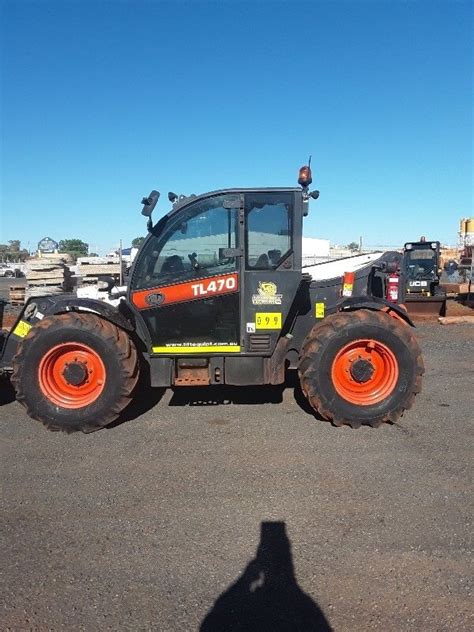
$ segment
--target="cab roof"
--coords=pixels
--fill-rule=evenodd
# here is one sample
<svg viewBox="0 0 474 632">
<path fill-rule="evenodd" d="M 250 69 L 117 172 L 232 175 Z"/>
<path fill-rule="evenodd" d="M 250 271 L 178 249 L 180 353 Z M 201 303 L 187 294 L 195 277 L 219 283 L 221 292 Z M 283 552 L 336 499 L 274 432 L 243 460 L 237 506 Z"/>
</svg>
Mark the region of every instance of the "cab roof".
<svg viewBox="0 0 474 632">
<path fill-rule="evenodd" d="M 193 202 L 220 195 L 230 194 L 231 195 L 250 193 L 276 193 L 280 192 L 298 193 L 302 193 L 302 187 L 267 187 L 265 188 L 233 188 L 216 190 L 196 195 L 192 194 L 188 196 L 179 196 L 177 201 L 173 204 L 173 208 L 166 214 L 169 215 L 174 214 L 175 211 Z"/>
</svg>

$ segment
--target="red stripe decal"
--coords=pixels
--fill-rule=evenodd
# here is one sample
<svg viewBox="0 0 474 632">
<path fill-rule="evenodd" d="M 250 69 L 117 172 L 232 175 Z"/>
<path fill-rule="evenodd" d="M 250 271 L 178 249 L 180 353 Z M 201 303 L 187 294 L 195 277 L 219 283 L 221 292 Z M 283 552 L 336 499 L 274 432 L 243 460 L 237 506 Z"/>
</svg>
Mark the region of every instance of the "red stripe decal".
<svg viewBox="0 0 474 632">
<path fill-rule="evenodd" d="M 132 302 L 139 309 L 148 309 L 159 306 L 188 301 L 237 292 L 238 290 L 238 273 L 232 273 L 230 274 L 222 275 L 203 278 L 167 286 L 137 291 L 132 293 Z"/>
</svg>

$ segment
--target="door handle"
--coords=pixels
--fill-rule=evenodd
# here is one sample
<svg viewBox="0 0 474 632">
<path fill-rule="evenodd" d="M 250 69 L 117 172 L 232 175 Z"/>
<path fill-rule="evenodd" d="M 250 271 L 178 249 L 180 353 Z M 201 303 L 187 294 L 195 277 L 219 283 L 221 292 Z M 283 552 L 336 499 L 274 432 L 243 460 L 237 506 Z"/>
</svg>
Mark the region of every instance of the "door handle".
<svg viewBox="0 0 474 632">
<path fill-rule="evenodd" d="M 219 248 L 219 260 L 233 258 L 238 257 L 242 257 L 243 253 L 242 249 L 238 248 Z"/>
</svg>

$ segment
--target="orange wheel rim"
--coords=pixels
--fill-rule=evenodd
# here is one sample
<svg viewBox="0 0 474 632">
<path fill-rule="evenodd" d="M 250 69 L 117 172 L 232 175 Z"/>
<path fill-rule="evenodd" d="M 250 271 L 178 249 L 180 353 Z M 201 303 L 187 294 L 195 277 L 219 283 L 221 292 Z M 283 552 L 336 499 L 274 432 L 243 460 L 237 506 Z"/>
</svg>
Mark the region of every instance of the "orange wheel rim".
<svg viewBox="0 0 474 632">
<path fill-rule="evenodd" d="M 339 396 L 353 404 L 364 406 L 377 404 L 389 396 L 395 388 L 399 375 L 398 362 L 393 352 L 385 345 L 377 340 L 369 339 L 360 339 L 349 343 L 340 350 L 333 361 L 332 370 L 332 381 Z"/>
<path fill-rule="evenodd" d="M 88 346 L 81 343 L 64 343 L 51 348 L 43 357 L 38 368 L 39 385 L 44 396 L 54 404 L 63 408 L 76 409 L 90 405 L 98 399 L 104 389 L 106 378 L 106 370 L 103 362 L 98 353 Z"/>
</svg>

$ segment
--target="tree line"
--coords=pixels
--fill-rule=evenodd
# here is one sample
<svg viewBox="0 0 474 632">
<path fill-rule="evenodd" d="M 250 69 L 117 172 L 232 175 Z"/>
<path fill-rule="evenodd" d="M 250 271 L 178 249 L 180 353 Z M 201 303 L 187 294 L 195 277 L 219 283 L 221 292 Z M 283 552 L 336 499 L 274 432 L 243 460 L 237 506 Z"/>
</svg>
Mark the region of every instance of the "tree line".
<svg viewBox="0 0 474 632">
<path fill-rule="evenodd" d="M 29 250 L 21 246 L 21 240 L 10 240 L 4 244 L 0 244 L 0 261 L 5 262 L 17 263 L 25 261 L 30 255 Z M 59 241 L 58 250 L 61 253 L 69 254 L 75 262 L 78 257 L 91 256 L 89 257 L 97 256 L 97 253 L 89 252 L 89 244 L 80 239 L 74 238 L 69 239 L 63 239 Z M 137 237 L 132 240 L 132 247 L 140 247 L 144 240 L 144 237 Z"/>
<path fill-rule="evenodd" d="M 30 255 L 29 250 L 21 246 L 21 240 L 10 240 L 4 244 L 0 244 L 0 261 L 5 262 L 17 263 L 25 261 Z M 59 242 L 58 247 L 58 251 L 61 253 L 68 253 L 75 261 L 78 257 L 87 256 L 96 256 L 96 253 L 89 253 L 89 244 L 79 239 L 64 239 Z"/>
<path fill-rule="evenodd" d="M 3 262 L 10 262 L 15 263 L 23 261 L 30 255 L 27 249 L 21 247 L 21 243 L 20 240 L 11 240 L 6 244 L 0 244 L 0 260 Z"/>
</svg>

